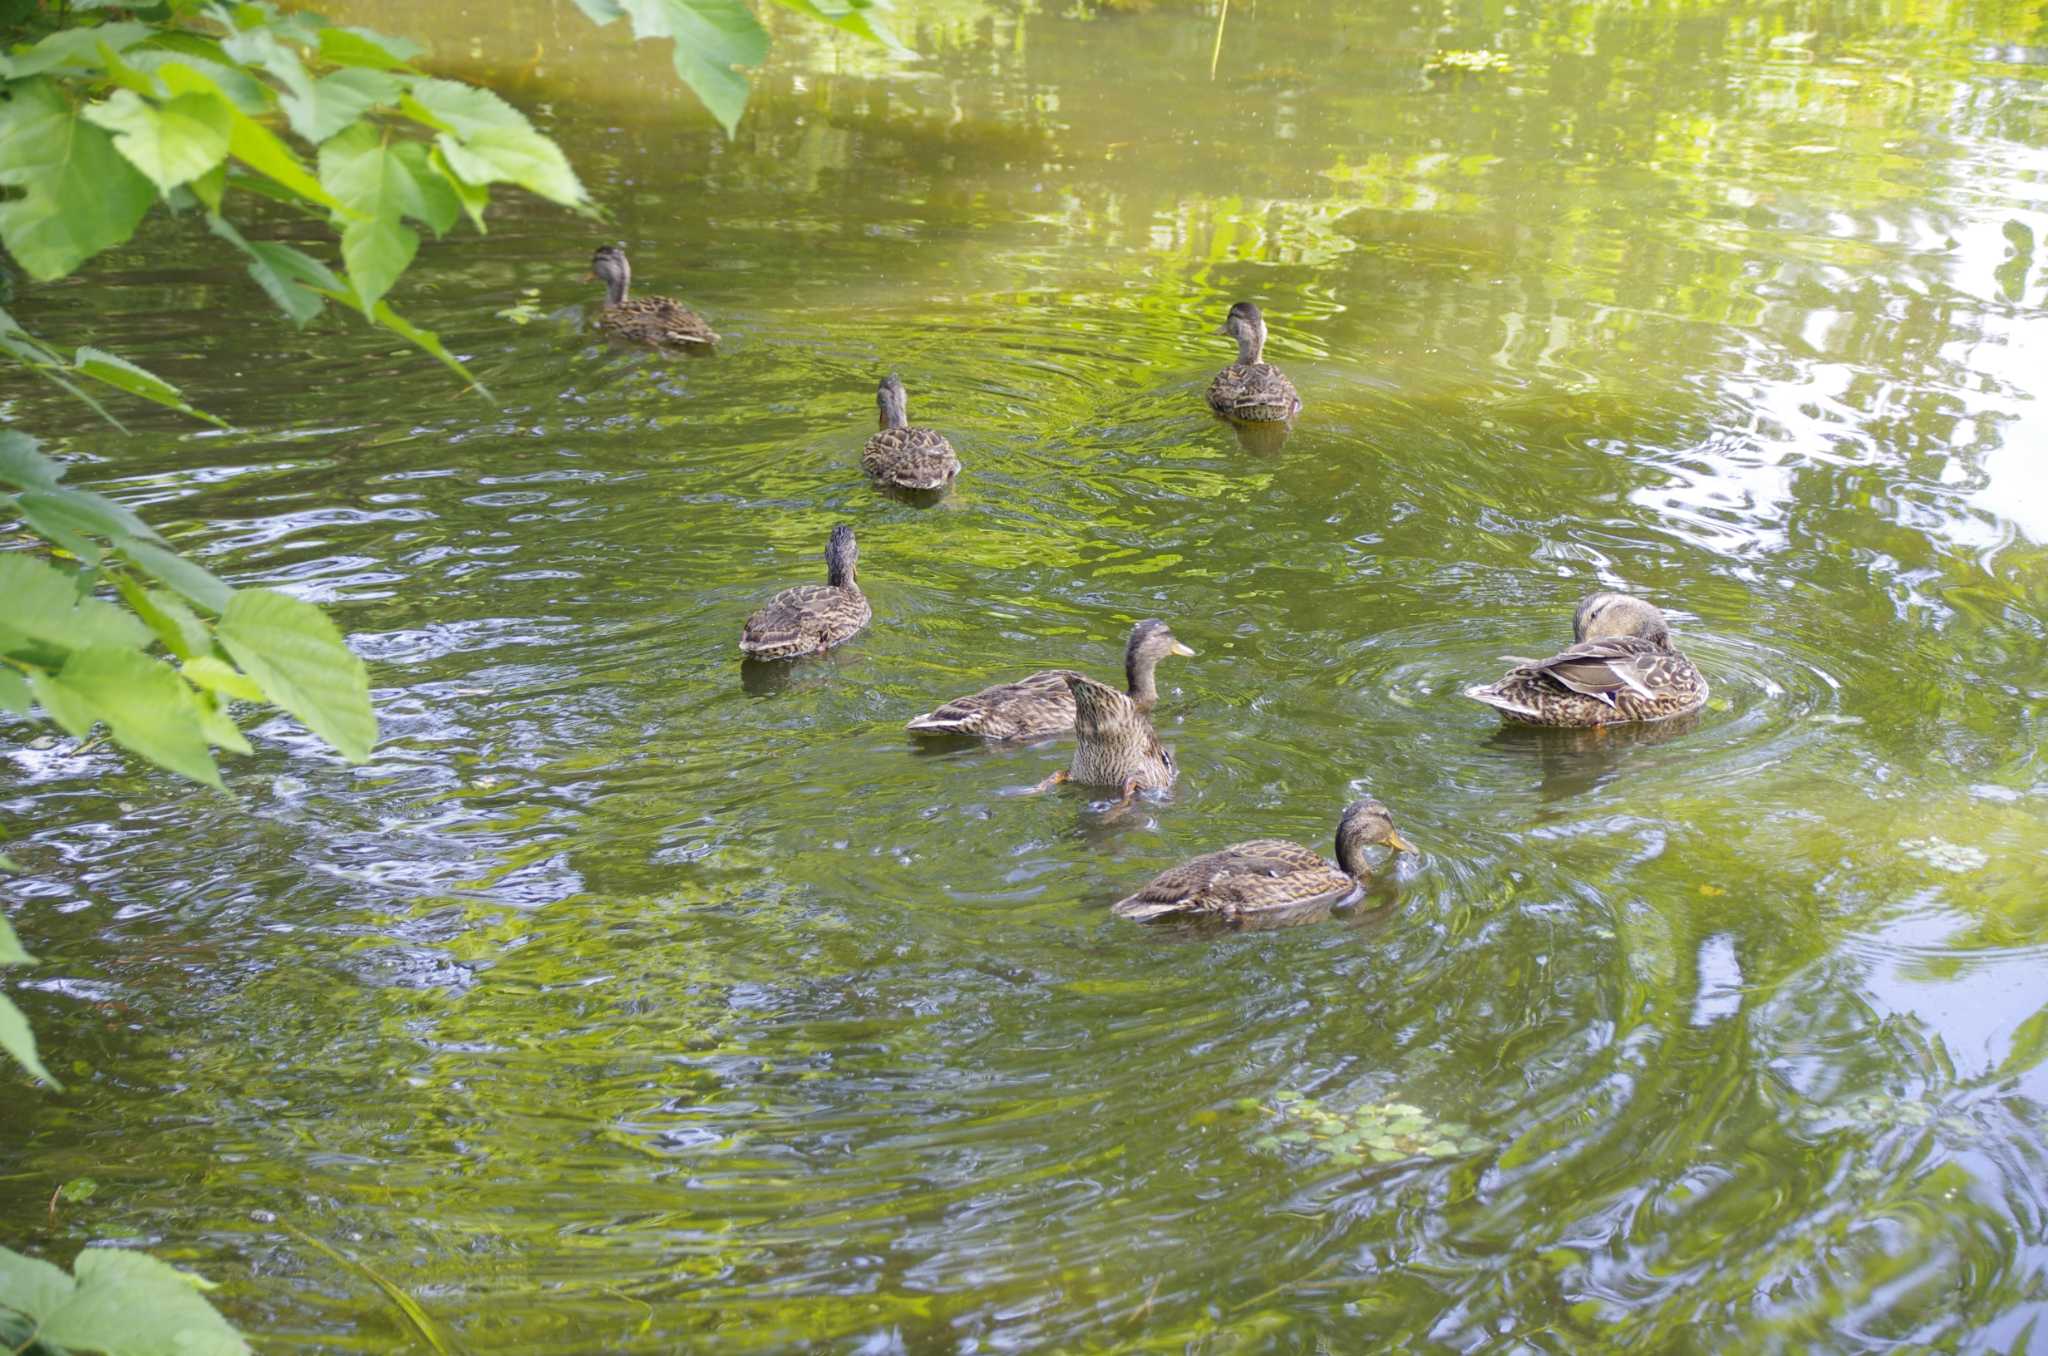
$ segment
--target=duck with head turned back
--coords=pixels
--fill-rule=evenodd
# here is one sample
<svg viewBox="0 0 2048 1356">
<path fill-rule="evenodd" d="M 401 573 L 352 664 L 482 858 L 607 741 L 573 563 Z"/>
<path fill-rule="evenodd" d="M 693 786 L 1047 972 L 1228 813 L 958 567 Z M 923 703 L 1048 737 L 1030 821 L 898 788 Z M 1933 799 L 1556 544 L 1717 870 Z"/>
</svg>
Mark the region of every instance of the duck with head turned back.
<svg viewBox="0 0 2048 1356">
<path fill-rule="evenodd" d="M 1233 420 L 1257 423 L 1291 420 L 1299 411 L 1302 403 L 1291 381 L 1275 367 L 1261 360 L 1268 333 L 1259 307 L 1248 301 L 1233 305 L 1219 333 L 1236 338 L 1239 346 L 1238 361 L 1218 372 L 1207 390 L 1207 401 L 1215 412 Z"/>
<path fill-rule="evenodd" d="M 907 394 L 900 378 L 892 374 L 882 380 L 877 391 L 879 430 L 866 443 L 860 460 L 864 472 L 883 484 L 910 491 L 932 491 L 944 488 L 960 473 L 960 461 L 946 438 L 932 429 L 910 425 L 907 416 Z"/>
<path fill-rule="evenodd" d="M 1574 616 L 1574 645 L 1545 659 L 1509 658 L 1515 667 L 1498 682 L 1466 688 L 1465 695 L 1496 709 L 1509 722 L 1541 726 L 1579 728 L 1668 719 L 1697 711 L 1706 703 L 1709 687 L 1698 668 L 1675 648 L 1663 613 L 1647 601 L 1619 593 L 1599 592 L 1586 597 Z"/>
<path fill-rule="evenodd" d="M 1063 676 L 1074 703 L 1074 731 L 1078 744 L 1068 768 L 1057 771 L 1036 786 L 1041 791 L 1066 782 L 1120 788 L 1119 809 L 1129 805 L 1140 790 L 1167 790 L 1177 777 L 1178 767 L 1163 745 L 1147 713 L 1130 695 L 1074 672 Z"/>
<path fill-rule="evenodd" d="M 631 270 L 622 246 L 608 245 L 595 250 L 590 272 L 607 286 L 607 300 L 597 318 L 599 328 L 621 339 L 659 346 L 706 346 L 716 343 L 719 337 L 700 317 L 679 302 L 667 297 L 629 297 Z"/>
<path fill-rule="evenodd" d="M 1067 670 L 1040 671 L 1015 682 L 995 685 L 947 703 L 908 722 L 907 728 L 917 734 L 966 736 L 998 740 L 1030 739 L 1074 732 L 1076 707 L 1066 679 L 1082 676 Z M 1195 651 L 1178 641 L 1164 622 L 1148 618 L 1133 626 L 1126 648 L 1127 695 L 1141 712 L 1149 712 L 1157 702 L 1155 668 L 1160 659 L 1170 655 L 1193 656 Z"/>
<path fill-rule="evenodd" d="M 1343 900 L 1357 890 L 1371 871 L 1364 849 L 1383 844 L 1395 852 L 1416 851 L 1394 828 L 1390 811 L 1376 799 L 1354 801 L 1343 813 L 1336 834 L 1336 867 L 1308 848 L 1288 840 L 1251 840 L 1200 856 L 1162 874 L 1112 907 L 1117 916 L 1142 921 L 1178 916 L 1206 916 L 1232 920 L 1261 914 L 1292 913 Z"/>
<path fill-rule="evenodd" d="M 747 619 L 738 645 L 744 657 L 762 660 L 792 659 L 829 650 L 856 635 L 871 619 L 871 607 L 857 584 L 857 545 L 852 527 L 841 523 L 832 529 L 827 549 L 828 583 L 824 585 L 801 585 L 781 591 Z"/>
</svg>

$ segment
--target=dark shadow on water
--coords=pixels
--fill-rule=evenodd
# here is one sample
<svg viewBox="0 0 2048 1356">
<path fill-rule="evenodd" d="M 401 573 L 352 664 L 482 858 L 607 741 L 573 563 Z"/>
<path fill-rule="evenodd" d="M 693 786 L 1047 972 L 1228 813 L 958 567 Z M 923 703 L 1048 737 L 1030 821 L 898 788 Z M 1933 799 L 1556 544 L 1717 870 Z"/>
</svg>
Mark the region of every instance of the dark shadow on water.
<svg viewBox="0 0 2048 1356">
<path fill-rule="evenodd" d="M 935 489 L 912 489 L 876 480 L 870 477 L 869 482 L 882 497 L 912 507 L 929 509 L 944 503 L 953 488 L 953 482 Z"/>
<path fill-rule="evenodd" d="M 1242 422 L 1215 415 L 1216 421 L 1231 427 L 1242 451 L 1256 455 L 1273 455 L 1281 451 L 1293 431 L 1293 420 L 1275 421 Z"/>
<path fill-rule="evenodd" d="M 810 686 L 832 680 L 841 668 L 841 650 L 837 649 L 825 653 L 783 660 L 760 660 L 743 657 L 740 667 L 742 689 L 750 695 L 760 697 L 774 696 L 792 689 Z"/>
<path fill-rule="evenodd" d="M 1562 729 L 1503 723 L 1487 741 L 1494 748 L 1533 759 L 1540 771 L 1542 798 L 1551 801 L 1578 796 L 1594 790 L 1618 773 L 1632 750 L 1668 742 L 1696 730 L 1702 713 L 1696 712 L 1662 721 L 1578 729 Z"/>
</svg>

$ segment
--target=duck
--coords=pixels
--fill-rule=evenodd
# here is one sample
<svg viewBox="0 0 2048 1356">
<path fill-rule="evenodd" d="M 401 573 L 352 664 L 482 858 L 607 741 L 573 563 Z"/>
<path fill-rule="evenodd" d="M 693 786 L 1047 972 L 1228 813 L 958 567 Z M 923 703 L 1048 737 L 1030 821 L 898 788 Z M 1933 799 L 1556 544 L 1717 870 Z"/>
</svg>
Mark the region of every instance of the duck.
<svg viewBox="0 0 2048 1356">
<path fill-rule="evenodd" d="M 1010 683 L 997 684 L 948 702 L 907 722 L 906 728 L 915 734 L 975 737 L 992 740 L 1021 740 L 1061 735 L 1074 731 L 1076 706 L 1066 679 L 1081 676 L 1069 670 L 1046 670 Z M 1178 640 L 1164 621 L 1146 618 L 1132 626 L 1125 653 L 1126 694 L 1141 713 L 1150 713 L 1158 699 L 1154 670 L 1160 659 L 1169 656 L 1193 657 L 1197 652 Z"/>
<path fill-rule="evenodd" d="M 1237 361 L 1218 372 L 1207 390 L 1207 402 L 1216 413 L 1232 420 L 1258 423 L 1290 420 L 1301 410 L 1301 401 L 1291 381 L 1277 368 L 1261 360 L 1267 332 L 1261 311 L 1253 302 L 1242 301 L 1233 305 L 1218 333 L 1236 338 L 1240 350 Z"/>
<path fill-rule="evenodd" d="M 607 284 L 607 300 L 596 319 L 599 328 L 622 339 L 659 346 L 713 345 L 720 337 L 697 315 L 681 303 L 668 297 L 628 297 L 632 271 L 622 246 L 608 245 L 597 248 L 592 258 L 590 274 Z"/>
<path fill-rule="evenodd" d="M 801 585 L 783 590 L 747 618 L 738 644 L 744 657 L 754 660 L 785 660 L 820 653 L 838 646 L 866 627 L 872 616 L 871 607 L 857 583 L 857 544 L 852 526 L 839 523 L 831 531 L 826 552 L 828 583 Z"/>
<path fill-rule="evenodd" d="M 1177 764 L 1161 742 L 1147 712 L 1127 693 L 1074 672 L 1063 675 L 1075 708 L 1073 729 L 1079 743 L 1068 768 L 1057 770 L 1033 789 L 1039 792 L 1063 783 L 1120 788 L 1119 810 L 1130 805 L 1139 790 L 1167 790 L 1177 777 Z"/>
<path fill-rule="evenodd" d="M 1359 889 L 1371 870 L 1364 849 L 1382 844 L 1396 853 L 1418 851 L 1396 831 L 1390 811 L 1379 800 L 1369 797 L 1352 802 L 1342 813 L 1336 832 L 1336 866 L 1310 849 L 1292 841 L 1264 839 L 1241 842 L 1195 858 L 1165 872 L 1112 906 L 1113 915 L 1142 922 L 1172 917 L 1206 916 L 1232 920 L 1255 915 L 1303 911 L 1346 899 Z"/>
<path fill-rule="evenodd" d="M 907 393 L 899 377 L 893 373 L 881 381 L 876 392 L 880 427 L 864 446 L 861 461 L 862 471 L 884 484 L 905 490 L 929 491 L 942 489 L 952 482 L 962 467 L 948 439 L 932 429 L 909 425 L 907 414 Z"/>
<path fill-rule="evenodd" d="M 1546 659 L 1508 658 L 1515 667 L 1496 683 L 1468 687 L 1463 695 L 1496 709 L 1508 722 L 1538 726 L 1580 728 L 1671 719 L 1701 710 L 1710 690 L 1702 672 L 1674 646 L 1664 613 L 1644 599 L 1605 590 L 1587 596 L 1574 615 L 1574 645 Z"/>
</svg>

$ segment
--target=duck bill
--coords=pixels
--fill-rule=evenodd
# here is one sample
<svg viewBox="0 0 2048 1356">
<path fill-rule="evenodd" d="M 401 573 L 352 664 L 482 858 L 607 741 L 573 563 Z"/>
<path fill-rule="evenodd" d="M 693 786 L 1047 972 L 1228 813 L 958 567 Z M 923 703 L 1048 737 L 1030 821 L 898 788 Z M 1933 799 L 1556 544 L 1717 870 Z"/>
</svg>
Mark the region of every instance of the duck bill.
<svg viewBox="0 0 2048 1356">
<path fill-rule="evenodd" d="M 1396 852 L 1402 852 L 1419 855 L 1419 850 L 1397 832 L 1390 831 L 1383 841 L 1385 845 Z"/>
<path fill-rule="evenodd" d="M 1172 644 L 1171 653 L 1178 656 L 1187 657 L 1194 657 L 1199 652 L 1184 644 L 1177 641 Z"/>
</svg>

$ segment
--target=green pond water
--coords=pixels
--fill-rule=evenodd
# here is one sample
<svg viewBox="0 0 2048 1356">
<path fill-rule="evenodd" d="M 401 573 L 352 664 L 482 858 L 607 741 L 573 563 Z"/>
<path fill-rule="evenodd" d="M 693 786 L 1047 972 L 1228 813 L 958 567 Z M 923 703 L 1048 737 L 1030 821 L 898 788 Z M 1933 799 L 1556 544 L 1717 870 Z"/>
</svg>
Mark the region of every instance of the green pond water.
<svg viewBox="0 0 2048 1356">
<path fill-rule="evenodd" d="M 126 438 L 17 372 L 0 407 L 227 577 L 326 604 L 369 662 L 385 739 L 353 769 L 280 717 L 217 796 L 19 722 L 0 729 L 6 913 L 43 964 L 9 978 L 67 1092 L 13 1086 L 0 1109 L 0 1217 L 8 1244 L 63 1259 L 92 1241 L 146 1246 L 223 1284 L 214 1300 L 268 1352 L 428 1351 L 374 1271 L 469 1352 L 1153 1350 L 2048 1350 L 2048 201 L 2048 20 L 2040 3 L 1454 4 L 1267 0 L 1214 8 L 946 0 L 902 6 L 903 63 L 775 11 L 776 49 L 736 140 L 720 134 L 651 51 L 557 3 L 362 4 L 348 17 L 433 42 L 440 69 L 493 82 L 560 138 L 612 221 L 510 200 L 487 234 L 430 242 L 394 301 L 467 358 L 497 403 L 361 324 L 292 332 L 196 222 L 163 220 L 68 284 L 18 288 L 10 310 L 46 338 L 103 345 L 167 374 L 235 433 L 143 410 Z M 1101 791 L 1025 795 L 1068 747 L 916 746 L 901 722 L 945 698 L 1047 665 L 1114 674 L 1130 623 L 1151 615 L 1201 653 L 1163 667 L 1159 728 L 1184 768 L 1173 794 L 1106 816 Z M 1715 695 L 1690 729 L 1578 740 L 1510 735 L 1459 689 L 1568 640 L 1571 608 L 1596 587 L 1638 591 L 1664 606 Z M 1370 791 L 1418 847 L 1327 919 L 1263 932 L 1142 928 L 1108 904 L 1177 859 L 1250 836 L 1328 844 L 1341 806 Z M 813 579 L 833 523 L 854 523 L 875 624 L 836 654 L 765 679 L 737 661 L 739 623 L 772 590 Z M 1238 298 L 1260 301 L 1306 408 L 1284 446 L 1241 443 L 1200 398 L 1231 346 L 1212 331 Z M 683 295 L 727 337 L 713 357 L 670 360 L 594 340 L 590 249 L 623 238 L 646 290 Z M 884 499 L 858 472 L 877 377 L 894 369 L 967 468 L 936 507 Z M 1478 48 L 1509 69 L 1432 73 L 1437 52 Z M 278 218 L 251 231 L 321 245 L 322 230 Z"/>
</svg>

